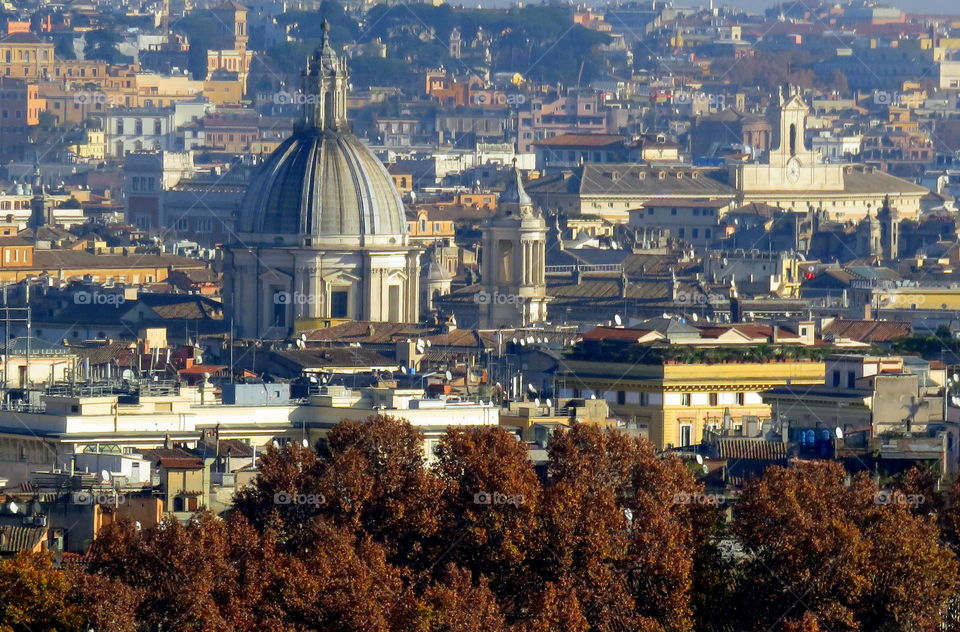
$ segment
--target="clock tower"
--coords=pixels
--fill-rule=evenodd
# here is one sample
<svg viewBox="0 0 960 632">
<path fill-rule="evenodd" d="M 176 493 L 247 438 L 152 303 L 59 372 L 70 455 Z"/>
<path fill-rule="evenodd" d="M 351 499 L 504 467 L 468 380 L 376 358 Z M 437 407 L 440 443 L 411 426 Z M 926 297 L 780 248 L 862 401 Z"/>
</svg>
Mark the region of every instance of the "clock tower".
<svg viewBox="0 0 960 632">
<path fill-rule="evenodd" d="M 816 154 L 807 148 L 805 140 L 808 111 L 808 107 L 796 87 L 791 87 L 787 96 L 781 91 L 779 97 L 779 107 L 775 114 L 777 119 L 771 122 L 773 134 L 769 159 L 769 164 L 773 167 L 779 167 L 785 170 L 785 174 L 789 173 L 788 167 L 792 165 L 801 167 L 814 165 Z"/>
<path fill-rule="evenodd" d="M 797 87 L 790 87 L 787 91 L 779 90 L 777 107 L 770 112 L 772 134 L 770 151 L 765 162 L 733 165 L 733 180 L 745 198 L 757 194 L 782 196 L 784 200 L 762 200 L 766 203 L 799 209 L 804 209 L 811 205 L 813 199 L 808 195 L 797 198 L 803 192 L 844 191 L 844 181 L 841 165 L 819 163 L 817 154 L 807 147 L 805 139 L 809 109 Z"/>
<path fill-rule="evenodd" d="M 919 214 L 921 197 L 929 192 L 926 188 L 882 172 L 872 166 L 823 162 L 818 155 L 805 144 L 809 110 L 798 88 L 792 87 L 778 92 L 775 106 L 770 110 L 771 148 L 765 160 L 735 163 L 728 166 L 728 180 L 737 190 L 738 204 L 759 203 L 801 213 L 810 207 L 823 209 L 826 217 L 842 221 L 862 219 L 882 204 L 889 197 L 889 206 L 897 210 L 899 218 L 910 218 Z"/>
</svg>

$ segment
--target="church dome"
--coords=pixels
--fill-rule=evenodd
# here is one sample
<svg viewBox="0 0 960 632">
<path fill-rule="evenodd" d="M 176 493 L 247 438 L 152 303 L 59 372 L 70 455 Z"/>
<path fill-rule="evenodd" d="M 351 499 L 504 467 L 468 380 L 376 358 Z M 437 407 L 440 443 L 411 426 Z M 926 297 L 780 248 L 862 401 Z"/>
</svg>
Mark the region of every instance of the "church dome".
<svg viewBox="0 0 960 632">
<path fill-rule="evenodd" d="M 362 235 L 402 235 L 407 232 L 404 205 L 386 169 L 376 156 L 353 135 L 345 130 L 312 128 L 298 130 L 277 148 L 255 176 L 241 206 L 240 219 L 240 232 L 267 235 L 289 235 L 323 237 Z"/>
<path fill-rule="evenodd" d="M 246 235 L 245 241 L 289 236 L 303 238 L 332 238 L 342 244 L 345 238 L 356 237 L 364 244 L 367 237 L 400 238 L 408 233 L 404 205 L 385 167 L 374 154 L 349 131 L 346 119 L 349 72 L 345 60 L 339 59 L 328 42 L 328 26 L 325 22 L 323 44 L 310 61 L 304 76 L 303 119 L 292 135 L 275 150 L 256 173 L 241 206 L 239 216 L 239 232 Z"/>
</svg>

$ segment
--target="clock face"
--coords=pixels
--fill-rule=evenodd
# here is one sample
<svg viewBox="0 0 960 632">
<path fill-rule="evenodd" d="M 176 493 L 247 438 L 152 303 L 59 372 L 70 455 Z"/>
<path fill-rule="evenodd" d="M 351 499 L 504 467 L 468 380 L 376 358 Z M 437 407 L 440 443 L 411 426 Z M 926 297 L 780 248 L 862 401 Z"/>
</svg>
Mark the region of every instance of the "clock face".
<svg viewBox="0 0 960 632">
<path fill-rule="evenodd" d="M 798 160 L 794 158 L 789 161 L 786 166 L 786 177 L 788 181 L 792 183 L 796 183 L 799 179 L 800 175 L 800 164 Z"/>
</svg>

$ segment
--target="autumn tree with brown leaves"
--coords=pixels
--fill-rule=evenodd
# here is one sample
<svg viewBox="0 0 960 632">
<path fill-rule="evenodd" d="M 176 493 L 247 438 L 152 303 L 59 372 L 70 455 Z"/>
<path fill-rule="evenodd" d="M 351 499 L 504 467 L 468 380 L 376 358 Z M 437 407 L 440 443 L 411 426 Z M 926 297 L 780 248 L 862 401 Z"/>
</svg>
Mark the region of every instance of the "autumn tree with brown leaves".
<svg viewBox="0 0 960 632">
<path fill-rule="evenodd" d="M 83 568 L 57 569 L 47 555 L 25 554 L 0 563 L 0 631 L 58 630 L 272 632 L 685 632 L 726 629 L 801 632 L 935 631 L 941 627 L 948 604 L 957 600 L 960 487 L 944 496 L 931 472 L 909 472 L 896 481 L 893 494 L 882 495 L 867 475 L 848 476 L 838 463 L 796 461 L 788 467 L 774 467 L 746 485 L 729 526 L 687 462 L 655 451 L 648 441 L 622 432 L 584 424 L 557 431 L 549 446 L 546 472 L 534 470 L 524 443 L 502 428 L 449 428 L 430 463 L 423 457 L 423 434 L 405 420 L 379 416 L 338 424 L 316 450 L 295 444 L 265 450 L 255 483 L 237 493 L 234 511 L 220 518 L 203 511 L 185 524 L 171 518 L 143 532 L 122 520 L 100 533 Z M 290 502 L 294 494 L 312 502 Z"/>
<path fill-rule="evenodd" d="M 814 618 L 821 629 L 835 630 L 937 630 L 947 604 L 954 593 L 958 569 L 954 554 L 944 545 L 932 518 L 912 513 L 906 503 L 886 502 L 868 476 L 858 475 L 849 481 L 841 465 L 831 462 L 801 462 L 789 468 L 771 467 L 762 477 L 748 484 L 737 505 L 733 531 L 744 548 L 743 580 L 734 603 L 742 630 L 764 630 L 780 628 L 786 620 L 808 628 Z"/>
</svg>

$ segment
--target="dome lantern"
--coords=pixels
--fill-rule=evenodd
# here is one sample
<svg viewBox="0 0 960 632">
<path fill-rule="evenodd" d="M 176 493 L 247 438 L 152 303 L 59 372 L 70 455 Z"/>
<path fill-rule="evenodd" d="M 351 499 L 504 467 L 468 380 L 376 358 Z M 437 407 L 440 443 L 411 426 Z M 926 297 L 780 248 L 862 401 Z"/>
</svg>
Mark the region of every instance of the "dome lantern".
<svg viewBox="0 0 960 632">
<path fill-rule="evenodd" d="M 315 51 L 312 57 L 308 59 L 303 76 L 303 92 L 305 96 L 303 108 L 303 118 L 306 128 L 310 128 L 338 130 L 346 128 L 347 118 L 347 99 L 349 71 L 345 60 L 339 59 L 330 42 L 330 26 L 328 21 L 324 20 L 322 26 L 322 35 L 321 44 Z"/>
</svg>

